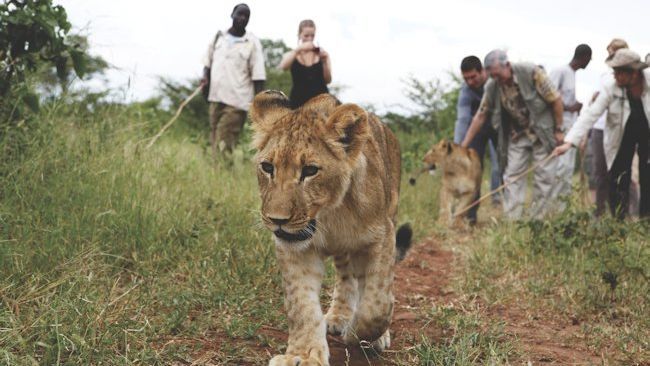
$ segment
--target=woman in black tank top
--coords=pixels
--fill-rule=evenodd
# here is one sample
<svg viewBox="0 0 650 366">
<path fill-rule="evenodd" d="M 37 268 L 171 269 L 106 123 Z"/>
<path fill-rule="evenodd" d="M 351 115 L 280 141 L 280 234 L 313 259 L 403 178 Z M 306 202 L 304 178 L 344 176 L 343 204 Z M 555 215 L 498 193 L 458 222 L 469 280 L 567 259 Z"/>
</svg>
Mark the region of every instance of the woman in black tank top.
<svg viewBox="0 0 650 366">
<path fill-rule="evenodd" d="M 314 45 L 315 25 L 312 20 L 302 20 L 299 25 L 299 38 L 300 44 L 296 49 L 285 53 L 279 67 L 284 70 L 290 69 L 292 77 L 292 89 L 290 95 L 290 100 L 292 108 L 296 109 L 303 105 L 310 99 L 322 93 L 329 93 L 327 86 L 331 81 L 331 67 L 328 53 L 321 48 Z"/>
</svg>

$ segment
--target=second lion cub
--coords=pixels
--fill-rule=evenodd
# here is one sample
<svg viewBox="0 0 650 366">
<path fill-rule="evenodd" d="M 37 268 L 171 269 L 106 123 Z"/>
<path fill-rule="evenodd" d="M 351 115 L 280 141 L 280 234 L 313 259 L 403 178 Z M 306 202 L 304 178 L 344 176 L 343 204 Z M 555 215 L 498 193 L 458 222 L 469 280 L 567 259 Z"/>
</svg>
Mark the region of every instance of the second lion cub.
<svg viewBox="0 0 650 366">
<path fill-rule="evenodd" d="M 460 225 L 465 214 L 461 215 L 454 218 L 454 213 L 464 209 L 473 202 L 481 182 L 482 169 L 478 154 L 473 149 L 469 149 L 443 139 L 432 147 L 422 159 L 431 173 L 436 169 L 442 170 L 442 185 L 440 193 L 439 212 L 439 220 L 447 224 Z"/>
</svg>

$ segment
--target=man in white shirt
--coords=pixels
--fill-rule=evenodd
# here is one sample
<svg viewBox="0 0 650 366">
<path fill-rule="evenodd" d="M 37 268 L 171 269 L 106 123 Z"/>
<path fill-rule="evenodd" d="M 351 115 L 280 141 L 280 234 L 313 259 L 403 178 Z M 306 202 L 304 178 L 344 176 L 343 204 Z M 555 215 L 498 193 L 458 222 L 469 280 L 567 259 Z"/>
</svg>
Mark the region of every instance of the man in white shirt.
<svg viewBox="0 0 650 366">
<path fill-rule="evenodd" d="M 245 122 L 248 110 L 255 94 L 263 90 L 266 77 L 264 63 L 264 57 L 261 42 L 250 32 L 245 31 L 250 18 L 250 8 L 245 4 L 237 4 L 231 13 L 232 25 L 227 31 L 219 31 L 209 46 L 205 57 L 203 61 L 204 65 L 202 84 L 204 88 L 204 93 L 210 103 L 210 117 L 211 131 L 210 138 L 213 154 L 216 158 L 217 151 L 231 151 L 235 145 Z"/>
<path fill-rule="evenodd" d="M 560 92 L 564 108 L 563 121 L 563 130 L 568 131 L 572 126 L 576 119 L 578 114 L 582 108 L 582 104 L 576 100 L 575 86 L 575 75 L 577 70 L 581 69 L 585 69 L 591 60 L 592 52 L 591 48 L 585 44 L 581 44 L 575 48 L 574 55 L 570 63 L 555 69 L 550 73 L 550 78 Z M 574 149 L 558 158 L 557 166 L 552 194 L 555 199 L 564 196 L 571 195 L 572 179 L 575 168 L 575 158 L 576 150 Z M 564 202 L 556 202 L 560 211 L 564 209 Z"/>
</svg>

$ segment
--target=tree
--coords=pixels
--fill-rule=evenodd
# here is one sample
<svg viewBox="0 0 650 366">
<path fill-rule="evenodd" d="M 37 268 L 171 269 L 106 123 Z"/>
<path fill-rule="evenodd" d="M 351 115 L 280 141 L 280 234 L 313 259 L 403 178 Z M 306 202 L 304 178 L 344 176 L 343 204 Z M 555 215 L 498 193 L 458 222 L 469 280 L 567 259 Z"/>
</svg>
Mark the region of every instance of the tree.
<svg viewBox="0 0 650 366">
<path fill-rule="evenodd" d="M 415 114 L 419 119 L 420 126 L 433 131 L 438 136 L 452 136 L 456 117 L 456 106 L 460 89 L 460 79 L 456 76 L 452 74 L 452 84 L 444 86 L 439 79 L 435 79 L 427 81 L 421 81 L 410 75 L 404 82 L 406 85 L 405 93 L 406 97 L 414 103 L 416 107 Z"/>
<path fill-rule="evenodd" d="M 264 51 L 266 72 L 267 76 L 265 88 L 269 89 L 283 91 L 285 95 L 289 95 L 292 85 L 291 74 L 286 71 L 278 69 L 278 67 L 283 55 L 291 49 L 281 40 L 262 39 L 261 41 Z"/>
<path fill-rule="evenodd" d="M 68 77 L 70 66 L 79 77 L 84 75 L 88 66 L 89 59 L 79 43 L 75 43 L 76 38 L 66 36 L 71 28 L 65 9 L 61 5 L 53 6 L 51 0 L 9 0 L 0 5 L 0 95 L 5 101 L 10 100 L 15 105 L 0 111 L 0 115 L 9 112 L 9 120 L 13 120 L 20 113 L 21 109 L 17 103 L 24 102 L 32 109 L 38 109 L 39 98 L 25 81 L 30 72 L 34 72 L 45 64 L 55 68 L 57 76 L 62 80 Z M 12 90 L 15 95 L 10 97 Z"/>
</svg>

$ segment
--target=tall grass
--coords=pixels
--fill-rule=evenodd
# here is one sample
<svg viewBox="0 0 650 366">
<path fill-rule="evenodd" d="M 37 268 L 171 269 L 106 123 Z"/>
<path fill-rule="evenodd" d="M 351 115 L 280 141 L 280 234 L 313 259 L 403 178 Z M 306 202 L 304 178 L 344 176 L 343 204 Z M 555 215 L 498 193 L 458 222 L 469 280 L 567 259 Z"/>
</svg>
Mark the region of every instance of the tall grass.
<svg viewBox="0 0 650 366">
<path fill-rule="evenodd" d="M 146 104 L 110 105 L 88 110 L 58 103 L 43 109 L 36 122 L 0 140 L 3 156 L 0 166 L 0 364 L 152 364 L 191 363 L 199 353 L 209 355 L 210 362 L 266 364 L 269 356 L 251 349 L 256 343 L 281 353 L 283 345 L 262 334 L 261 325 L 285 329 L 281 289 L 271 236 L 258 222 L 259 200 L 247 135 L 229 163 L 215 163 L 209 156 L 204 132 L 184 128 L 181 120 L 149 150 L 143 148 L 169 115 Z M 648 348 L 648 267 L 647 225 L 605 221 L 597 225 L 577 211 L 551 221 L 508 225 L 489 225 L 474 232 L 469 245 L 456 243 L 456 234 L 436 226 L 438 178 L 421 177 L 416 187 L 406 184 L 410 173 L 419 167 L 421 157 L 433 141 L 433 134 L 397 132 L 404 156 L 399 222 L 412 222 L 417 240 L 433 233 L 448 246 L 465 253 L 467 261 L 459 263 L 458 293 L 492 303 L 520 297 L 584 319 L 584 326 L 600 336 L 588 338 L 595 348 L 599 342 L 613 342 L 631 360 L 640 360 Z M 439 306 L 430 316 L 433 325 L 449 330 L 451 337 L 440 341 L 424 338 L 405 357 L 424 365 L 506 362 L 513 351 L 510 343 L 504 339 L 502 326 L 466 308 L 462 314 Z"/>
<path fill-rule="evenodd" d="M 263 321 L 280 316 L 281 306 L 266 307 L 266 301 L 281 303 L 273 262 L 273 249 L 268 233 L 257 224 L 257 189 L 249 164 L 241 158 L 228 168 L 216 166 L 204 152 L 202 145 L 177 138 L 164 138 L 148 152 L 142 143 L 161 123 L 144 108 L 119 106 L 104 109 L 77 119 L 66 113 L 44 113 L 45 121 L 19 159 L 2 166 L 0 216 L 0 359 L 9 364 L 110 363 L 167 363 L 179 353 L 173 347 L 159 348 L 168 336 L 197 335 L 226 328 L 234 336 L 253 336 L 251 317 Z"/>
</svg>

